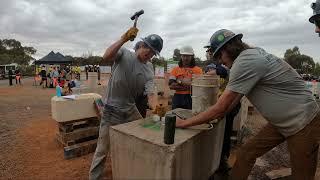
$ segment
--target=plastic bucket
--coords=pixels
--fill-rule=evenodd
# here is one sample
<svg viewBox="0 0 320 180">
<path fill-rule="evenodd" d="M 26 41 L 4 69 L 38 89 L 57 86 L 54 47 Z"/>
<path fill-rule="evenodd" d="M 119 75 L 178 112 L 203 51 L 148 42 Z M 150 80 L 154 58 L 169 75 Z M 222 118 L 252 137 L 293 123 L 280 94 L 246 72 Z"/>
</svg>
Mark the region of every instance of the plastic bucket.
<svg viewBox="0 0 320 180">
<path fill-rule="evenodd" d="M 213 105 L 217 102 L 219 87 L 219 76 L 213 75 L 200 75 L 196 76 L 193 76 L 192 83 L 192 112 L 193 114 L 197 114 L 201 112 L 206 111 L 209 107 Z"/>
</svg>

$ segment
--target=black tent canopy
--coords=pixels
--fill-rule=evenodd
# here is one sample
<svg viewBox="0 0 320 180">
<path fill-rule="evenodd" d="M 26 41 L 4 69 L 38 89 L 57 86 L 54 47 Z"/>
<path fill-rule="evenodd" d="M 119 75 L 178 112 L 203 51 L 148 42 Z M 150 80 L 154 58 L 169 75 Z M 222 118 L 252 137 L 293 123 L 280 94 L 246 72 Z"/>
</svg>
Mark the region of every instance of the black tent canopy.
<svg viewBox="0 0 320 180">
<path fill-rule="evenodd" d="M 52 50 L 49 54 L 40 59 L 36 61 L 35 60 L 35 65 L 46 64 L 71 64 L 72 62 L 72 61 L 66 58 L 65 57 L 65 56 L 58 52 L 56 53 L 55 54 Z"/>
</svg>

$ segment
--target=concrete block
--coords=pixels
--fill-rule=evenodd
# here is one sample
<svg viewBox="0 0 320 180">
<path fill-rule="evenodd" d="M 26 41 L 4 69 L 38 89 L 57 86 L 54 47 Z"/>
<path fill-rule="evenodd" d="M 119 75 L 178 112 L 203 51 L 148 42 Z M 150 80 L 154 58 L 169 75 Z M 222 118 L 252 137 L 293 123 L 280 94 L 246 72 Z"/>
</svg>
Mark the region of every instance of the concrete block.
<svg viewBox="0 0 320 180">
<path fill-rule="evenodd" d="M 176 129 L 175 136 L 175 143 L 171 145 L 167 145 L 163 143 L 164 131 L 162 127 L 158 130 L 142 127 L 143 119 L 128 123 L 110 127 L 110 150 L 112 161 L 112 172 L 114 180 L 131 179 L 159 179 L 163 180 L 178 179 L 190 180 L 194 179 L 201 180 L 206 180 L 215 172 L 219 165 L 224 133 L 225 120 L 222 120 L 215 124 L 214 128 L 207 130 L 185 129 Z"/>
<path fill-rule="evenodd" d="M 94 100 L 101 98 L 102 97 L 98 94 L 92 93 L 87 93 L 89 94 L 84 94 L 76 95 L 76 99 L 74 100 L 65 99 L 61 97 L 54 96 L 51 100 L 51 104 L 52 118 L 58 122 L 65 122 L 82 119 L 93 117 L 97 117 L 96 111 L 94 105 Z"/>
</svg>

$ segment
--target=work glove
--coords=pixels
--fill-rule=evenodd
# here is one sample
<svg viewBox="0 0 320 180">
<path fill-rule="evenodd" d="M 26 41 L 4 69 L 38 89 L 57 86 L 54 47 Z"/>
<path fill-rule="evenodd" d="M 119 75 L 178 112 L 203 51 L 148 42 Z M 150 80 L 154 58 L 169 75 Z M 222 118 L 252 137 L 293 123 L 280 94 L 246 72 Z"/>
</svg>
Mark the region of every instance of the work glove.
<svg viewBox="0 0 320 180">
<path fill-rule="evenodd" d="M 166 107 L 161 104 L 157 105 L 156 106 L 156 107 L 152 113 L 155 114 L 159 115 L 160 117 L 164 117 L 166 113 L 167 109 L 167 107 Z"/>
<path fill-rule="evenodd" d="M 121 38 L 126 42 L 130 40 L 134 40 L 137 35 L 137 34 L 139 30 L 135 27 L 131 27 L 125 34 L 123 34 Z"/>
</svg>

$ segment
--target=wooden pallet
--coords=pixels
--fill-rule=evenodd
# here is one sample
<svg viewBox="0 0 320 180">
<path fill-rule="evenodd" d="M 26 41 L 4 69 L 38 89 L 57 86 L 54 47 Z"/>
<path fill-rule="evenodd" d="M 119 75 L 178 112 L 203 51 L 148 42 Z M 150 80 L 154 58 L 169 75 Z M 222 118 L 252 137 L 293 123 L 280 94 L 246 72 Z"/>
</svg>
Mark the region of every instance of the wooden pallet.
<svg viewBox="0 0 320 180">
<path fill-rule="evenodd" d="M 58 123 L 59 130 L 56 134 L 56 138 L 60 145 L 61 144 L 64 148 L 64 158 L 67 159 L 77 157 L 94 152 L 97 145 L 97 140 L 99 135 L 99 131 L 100 119 L 98 118 L 87 118 L 89 119 L 84 119 L 73 121 L 66 122 L 62 123 Z"/>
<path fill-rule="evenodd" d="M 65 159 L 69 159 L 82 156 L 90 153 L 95 151 L 97 144 L 98 139 L 94 139 L 94 140 L 87 141 L 80 143 L 65 147 L 64 148 L 64 157 Z"/>
<path fill-rule="evenodd" d="M 89 127 L 81 128 L 72 132 L 66 133 L 62 132 L 56 133 L 56 137 L 59 143 L 60 142 L 64 147 L 67 146 L 68 146 L 83 142 L 87 140 L 97 139 L 98 137 L 99 131 L 99 127 L 97 126 L 95 127 Z"/>
<path fill-rule="evenodd" d="M 73 132 L 75 130 L 88 127 L 94 127 L 99 126 L 100 122 L 100 119 L 96 117 L 92 117 L 94 118 L 89 118 L 85 119 L 70 121 L 66 122 L 62 122 L 58 123 L 59 131 L 60 132 L 66 133 Z"/>
<path fill-rule="evenodd" d="M 56 138 L 60 144 L 64 146 L 64 158 L 69 159 L 82 156 L 90 153 L 95 151 L 97 144 L 99 133 L 99 127 L 103 109 L 104 105 L 101 99 L 97 99 L 94 103 L 96 112 L 97 113 L 97 117 L 78 120 L 71 121 L 67 122 L 58 123 L 59 130 L 56 134 Z"/>
</svg>

